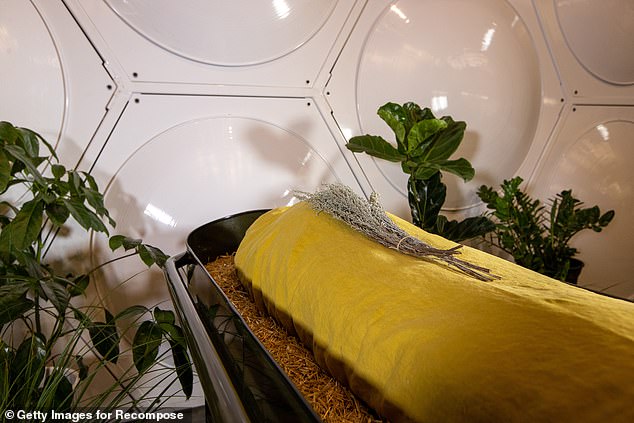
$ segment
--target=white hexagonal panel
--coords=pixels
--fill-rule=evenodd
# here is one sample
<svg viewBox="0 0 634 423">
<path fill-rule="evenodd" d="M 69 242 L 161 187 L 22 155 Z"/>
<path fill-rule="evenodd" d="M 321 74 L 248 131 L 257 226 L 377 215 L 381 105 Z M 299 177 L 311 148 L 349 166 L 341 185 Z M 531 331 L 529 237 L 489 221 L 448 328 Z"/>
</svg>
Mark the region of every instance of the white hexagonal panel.
<svg viewBox="0 0 634 423">
<path fill-rule="evenodd" d="M 632 53 L 634 42 L 634 3 L 629 0 L 590 0 L 570 1 L 536 0 L 535 4 L 543 24 L 544 30 L 567 95 L 571 95 L 576 103 L 599 104 L 634 104 L 634 61 Z"/>
<path fill-rule="evenodd" d="M 517 9 L 511 1 L 425 1 L 399 0 L 388 5 L 375 1 L 366 9 L 334 70 L 327 90 L 334 114 L 346 137 L 363 133 L 378 134 L 393 142 L 394 136 L 387 125 L 376 115 L 377 108 L 389 101 L 399 103 L 414 101 L 422 107 L 430 107 L 437 116 L 451 115 L 454 119 L 467 121 L 467 129 L 462 145 L 453 157 L 466 157 L 476 169 L 476 179 L 466 184 L 452 175 L 443 176 L 448 188 L 445 209 L 468 213 L 480 204 L 475 192 L 482 183 L 490 184 L 518 173 L 522 167 L 533 167 L 539 151 L 544 144 L 561 108 L 561 92 L 532 8 L 525 5 Z M 363 155 L 356 156 L 375 189 L 382 193 L 391 209 L 404 216 L 409 216 L 406 198 L 406 175 L 401 171 L 400 166 Z"/>
<path fill-rule="evenodd" d="M 0 119 L 36 129 L 56 145 L 63 162 L 71 167 L 80 160 L 83 170 L 90 169 L 106 192 L 106 203 L 118 225 L 114 232 L 141 238 L 171 254 L 181 253 L 189 231 L 211 220 L 245 210 L 280 206 L 293 201 L 292 189 L 313 190 L 322 182 L 341 181 L 359 191 L 378 190 L 387 209 L 408 219 L 405 175 L 396 166 L 345 150 L 345 139 L 366 132 L 392 139 L 392 133 L 375 112 L 383 103 L 413 101 L 468 124 L 465 140 L 455 157 L 466 156 L 476 168 L 476 180 L 466 184 L 450 175 L 444 176 L 449 190 L 444 212 L 461 217 L 482 211 L 474 190 L 481 184 L 495 185 L 519 173 L 529 181 L 532 192 L 543 199 L 569 187 L 587 204 L 616 210 L 616 220 L 601 234 L 587 233 L 573 240 L 586 264 L 580 284 L 623 296 L 634 296 L 629 242 L 634 236 L 634 176 L 627 160 L 634 156 L 634 66 L 631 53 L 634 7 L 631 0 L 393 0 L 275 0 L 264 2 L 233 1 L 103 0 L 4 0 L 0 9 L 0 82 L 5 100 L 0 105 Z M 113 312 L 135 303 L 171 305 L 161 271 L 146 271 L 135 258 L 108 269 L 100 279 L 100 295 Z M 103 236 L 95 236 L 90 245 L 93 262 L 113 257 Z M 67 248 L 61 239 L 58 250 Z"/>
<path fill-rule="evenodd" d="M 99 50 L 113 62 L 121 66 L 125 77 L 138 82 L 167 83 L 194 83 L 218 85 L 248 86 L 311 87 L 348 19 L 355 1 L 349 0 L 311 2 L 304 0 L 278 0 L 265 2 L 188 0 L 184 2 L 135 0 L 131 1 L 114 0 L 85 2 L 69 0 L 69 6 Z"/>
<path fill-rule="evenodd" d="M 585 230 L 572 239 L 572 245 L 580 251 L 579 258 L 586 263 L 581 275 L 579 284 L 620 296 L 634 298 L 634 290 L 630 276 L 634 271 L 631 250 L 631 241 L 634 237 L 634 171 L 630 161 L 634 156 L 634 107 L 584 106 L 574 106 L 567 114 L 540 164 L 536 177 L 532 180 L 531 187 L 537 198 L 545 200 L 566 189 L 572 189 L 573 195 L 583 201 L 586 207 L 598 205 L 602 211 L 615 210 L 615 218 L 600 234 Z"/>
<path fill-rule="evenodd" d="M 4 98 L 14 100 L 0 102 L 0 119 L 11 122 L 16 125 L 32 128 L 41 132 L 43 136 L 55 143 L 61 132 L 63 123 L 65 93 L 60 59 L 51 35 L 34 6 L 29 2 L 15 0 L 4 3 L 0 17 L 0 67 L 2 74 L 0 81 Z"/>
<path fill-rule="evenodd" d="M 358 189 L 358 185 L 318 109 L 307 99 L 240 98 L 138 95 L 132 99 L 102 151 L 99 145 L 88 151 L 86 159 L 96 163 L 92 171 L 101 186 L 106 186 L 105 203 L 117 223 L 116 232 L 139 238 L 162 249 L 170 255 L 185 251 L 185 239 L 193 229 L 215 219 L 247 210 L 282 206 L 294 201 L 293 190 L 313 191 L 323 182 L 340 181 Z M 169 298 L 161 273 L 155 270 L 142 272 L 129 283 L 107 295 L 116 297 L 113 307 L 120 308 L 128 304 L 143 303 L 152 304 Z M 143 270 L 143 265 L 133 261 L 109 271 L 104 283 L 109 288 L 115 288 L 120 281 Z M 97 263 L 111 256 L 103 237 L 97 237 L 93 243 L 93 258 Z"/>
<path fill-rule="evenodd" d="M 61 161 L 69 167 L 75 166 L 80 156 L 90 141 L 106 110 L 106 105 L 115 86 L 101 65 L 101 61 L 81 32 L 64 6 L 59 2 L 7 0 L 3 2 L 0 17 L 0 67 L 2 74 L 0 81 L 4 100 L 0 103 L 0 120 L 9 121 L 18 126 L 27 127 L 38 132 L 56 147 Z"/>
<path fill-rule="evenodd" d="M 245 0 L 228 2 L 224 1 L 189 0 L 185 8 L 182 3 L 169 0 L 149 1 L 105 0 L 113 11 L 133 29 L 159 46 L 175 54 L 192 60 L 214 65 L 239 66 L 263 63 L 277 59 L 298 49 L 312 37 L 326 22 L 337 1 L 277 0 L 270 2 L 256 2 Z"/>
<path fill-rule="evenodd" d="M 581 65 L 587 68 L 589 72 L 606 82 L 629 85 L 634 84 L 634 57 L 631 53 L 634 45 L 634 2 L 626 0 L 609 0 L 593 1 L 588 0 L 579 2 L 566 2 L 560 1 L 555 3 L 555 8 L 560 28 L 569 47 Z M 592 27 L 592 31 L 587 30 Z"/>
</svg>

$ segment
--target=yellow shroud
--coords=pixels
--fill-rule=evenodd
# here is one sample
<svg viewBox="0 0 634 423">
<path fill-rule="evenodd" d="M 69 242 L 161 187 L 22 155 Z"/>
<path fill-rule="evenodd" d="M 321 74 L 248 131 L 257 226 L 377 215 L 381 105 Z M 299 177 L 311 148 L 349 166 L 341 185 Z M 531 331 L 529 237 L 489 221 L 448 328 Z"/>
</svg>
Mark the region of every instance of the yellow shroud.
<svg viewBox="0 0 634 423">
<path fill-rule="evenodd" d="M 564 284 L 483 252 L 464 246 L 460 258 L 490 269 L 502 279 L 491 282 L 480 282 L 437 262 L 409 257 L 373 242 L 325 213 L 317 214 L 304 202 L 294 206 L 273 210 L 256 221 L 245 236 L 234 259 L 242 279 L 260 304 L 312 349 L 319 363 L 382 415 L 396 421 L 441 422 L 512 422 L 594 422 L 634 421 L 634 304 Z M 409 233 L 439 248 L 452 248 L 455 243 L 427 233 L 392 215 L 392 219 Z"/>
</svg>

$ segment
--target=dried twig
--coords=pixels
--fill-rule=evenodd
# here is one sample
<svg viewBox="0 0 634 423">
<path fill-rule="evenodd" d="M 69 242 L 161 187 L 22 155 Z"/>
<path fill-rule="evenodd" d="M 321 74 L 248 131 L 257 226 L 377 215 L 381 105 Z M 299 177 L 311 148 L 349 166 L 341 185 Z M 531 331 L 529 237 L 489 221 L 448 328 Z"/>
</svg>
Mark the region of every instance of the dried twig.
<svg viewBox="0 0 634 423">
<path fill-rule="evenodd" d="M 319 212 L 325 212 L 338 219 L 373 240 L 389 248 L 397 250 L 405 254 L 419 258 L 440 260 L 481 281 L 490 281 L 499 278 L 491 273 L 489 269 L 472 264 L 456 257 L 460 252 L 461 245 L 448 249 L 438 249 L 410 235 L 399 227 L 388 217 L 380 203 L 377 194 L 373 193 L 368 201 L 355 194 L 348 186 L 341 184 L 327 184 L 314 193 L 300 192 L 295 192 L 296 196 L 310 204 L 313 209 Z"/>
</svg>

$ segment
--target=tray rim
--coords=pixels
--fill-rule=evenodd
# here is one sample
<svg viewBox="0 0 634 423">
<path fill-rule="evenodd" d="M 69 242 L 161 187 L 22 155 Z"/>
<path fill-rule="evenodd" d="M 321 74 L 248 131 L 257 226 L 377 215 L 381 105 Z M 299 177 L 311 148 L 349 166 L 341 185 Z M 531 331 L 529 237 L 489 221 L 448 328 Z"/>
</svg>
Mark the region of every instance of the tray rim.
<svg viewBox="0 0 634 423">
<path fill-rule="evenodd" d="M 258 353 L 262 355 L 275 370 L 280 379 L 294 398 L 307 413 L 310 419 L 315 422 L 321 422 L 320 418 L 304 397 L 257 337 L 253 333 L 241 315 L 204 266 L 210 257 L 202 258 L 192 240 L 195 236 L 200 236 L 222 222 L 231 222 L 249 215 L 255 217 L 244 230 L 244 233 L 257 218 L 272 209 L 254 209 L 228 215 L 208 222 L 192 230 L 187 237 L 186 246 L 186 251 L 169 259 L 166 264 L 165 275 L 173 301 L 181 322 L 186 322 L 184 326 L 194 325 L 195 329 L 188 328 L 192 344 L 196 344 L 198 356 L 196 360 L 201 362 L 207 371 L 212 370 L 215 378 L 219 365 L 223 367 L 220 376 L 221 393 L 223 406 L 236 411 L 237 416 L 231 415 L 231 421 L 250 421 L 248 414 L 244 409 L 244 405 L 225 367 L 224 363 L 212 343 L 206 328 L 198 311 L 194 305 L 194 298 L 187 287 L 187 283 L 178 275 L 178 269 L 186 265 L 194 265 L 200 268 L 214 290 L 222 299 L 232 314 L 232 318 L 238 319 L 246 330 L 248 336 L 258 348 Z M 212 355 L 206 357 L 213 362 L 211 368 L 206 362 L 205 357 L 200 356 L 198 341 L 203 343 L 203 349 L 208 350 L 209 346 L 214 350 Z M 209 393 L 212 397 L 217 397 L 220 386 L 211 387 L 207 389 L 203 386 L 206 399 Z M 224 254 L 234 253 L 237 248 L 236 244 L 234 251 L 226 251 L 217 254 L 214 259 Z M 218 385 L 218 383 L 206 381 L 207 384 Z M 245 234 L 237 237 L 241 241 Z M 177 307 L 175 296 L 179 302 Z"/>
</svg>

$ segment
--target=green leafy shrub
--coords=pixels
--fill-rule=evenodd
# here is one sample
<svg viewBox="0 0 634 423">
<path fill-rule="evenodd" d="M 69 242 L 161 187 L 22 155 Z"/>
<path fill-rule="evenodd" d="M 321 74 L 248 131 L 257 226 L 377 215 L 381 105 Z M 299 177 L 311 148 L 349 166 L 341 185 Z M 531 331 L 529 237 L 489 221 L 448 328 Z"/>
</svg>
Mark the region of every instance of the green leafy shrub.
<svg viewBox="0 0 634 423">
<path fill-rule="evenodd" d="M 450 220 L 439 214 L 446 198 L 446 186 L 442 181 L 442 172 L 448 172 L 459 176 L 466 182 L 474 178 L 475 170 L 465 158 L 450 159 L 462 141 L 467 124 L 462 121 L 454 121 L 450 115 L 437 119 L 429 108 L 422 109 L 415 103 L 409 102 L 402 105 L 387 103 L 378 109 L 377 114 L 385 121 L 395 134 L 396 147 L 381 137 L 374 135 L 364 135 L 352 137 L 345 146 L 353 152 L 363 152 L 378 158 L 399 163 L 404 173 L 408 174 L 408 199 L 413 223 L 424 230 L 441 235 L 456 242 L 482 235 L 494 229 L 493 223 L 484 216 L 471 217 L 460 221 Z"/>
<path fill-rule="evenodd" d="M 59 163 L 53 147 L 38 134 L 28 129 L 16 127 L 7 122 L 0 122 L 0 333 L 0 415 L 6 410 L 72 410 L 79 406 L 107 408 L 132 406 L 127 395 L 152 371 L 152 366 L 159 357 L 159 346 L 166 340 L 177 367 L 175 371 L 186 396 L 191 395 L 193 380 L 191 365 L 181 328 L 175 322 L 173 313 L 157 307 L 153 310 L 137 305 L 114 314 L 101 305 L 77 306 L 78 301 L 85 293 L 96 270 L 119 259 L 105 263 L 84 274 L 57 274 L 45 259 L 48 240 L 72 218 L 85 230 L 108 233 L 106 224 L 115 225 L 104 205 L 104 200 L 93 177 L 88 173 L 67 169 Z M 145 244 L 140 240 L 117 235 L 110 238 L 109 244 L 113 250 L 122 248 L 129 253 L 118 259 L 137 254 L 147 266 L 163 265 L 167 256 L 157 248 Z M 135 368 L 116 375 L 111 368 L 125 352 L 121 350 L 123 336 L 136 330 L 131 349 Z M 87 388 L 100 371 L 110 372 L 116 381 L 112 387 L 89 399 Z M 79 385 L 73 384 L 70 376 L 73 372 L 79 377 Z"/>
<path fill-rule="evenodd" d="M 502 182 L 501 195 L 490 187 L 482 185 L 477 193 L 490 210 L 497 223 L 494 231 L 488 238 L 489 242 L 511 255 L 517 264 L 560 280 L 566 280 L 570 267 L 572 258 L 578 253 L 577 249 L 569 245 L 570 240 L 581 230 L 588 229 L 599 232 L 611 222 L 615 214 L 612 209 L 602 215 L 598 206 L 584 208 L 582 202 L 574 197 L 571 190 L 564 190 L 551 200 L 549 206 L 545 207 L 540 200 L 532 198 L 519 188 L 524 179 L 518 177 Z"/>
</svg>

